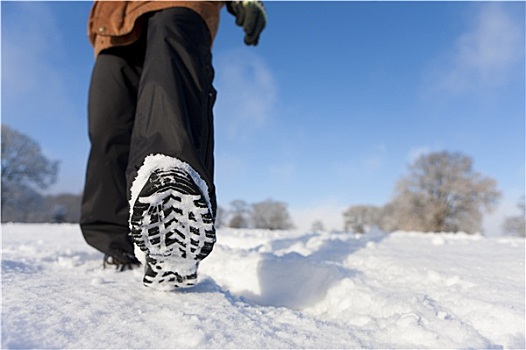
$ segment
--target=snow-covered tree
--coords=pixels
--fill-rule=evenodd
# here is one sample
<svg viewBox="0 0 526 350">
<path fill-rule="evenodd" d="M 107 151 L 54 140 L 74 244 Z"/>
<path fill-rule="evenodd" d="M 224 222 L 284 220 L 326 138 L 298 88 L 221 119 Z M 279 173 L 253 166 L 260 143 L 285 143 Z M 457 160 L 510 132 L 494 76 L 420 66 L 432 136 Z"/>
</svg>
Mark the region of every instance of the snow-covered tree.
<svg viewBox="0 0 526 350">
<path fill-rule="evenodd" d="M 228 226 L 232 228 L 248 228 L 250 223 L 250 207 L 248 203 L 243 200 L 235 200 L 230 203 L 231 209 L 231 217 L 229 221 Z"/>
<path fill-rule="evenodd" d="M 317 220 L 312 223 L 311 230 L 314 232 L 321 232 L 325 231 L 325 228 L 323 222 L 321 220 Z"/>
<path fill-rule="evenodd" d="M 392 215 L 397 229 L 431 232 L 460 232 L 473 233 L 480 232 L 483 211 L 491 211 L 498 201 L 500 194 L 496 187 L 496 181 L 473 170 L 473 162 L 471 158 L 462 154 L 443 151 L 422 156 L 409 166 L 409 174 L 398 182 L 396 195 L 392 204 L 394 209 Z"/>
<path fill-rule="evenodd" d="M 293 226 L 287 207 L 286 203 L 271 200 L 267 200 L 262 202 L 257 203 L 252 206 L 252 220 L 255 228 L 275 230 L 284 229 L 291 229 Z"/>
<path fill-rule="evenodd" d="M 503 225 L 503 229 L 505 233 L 509 235 L 513 235 L 522 237 L 526 237 L 526 211 L 525 198 L 526 197 L 522 196 L 518 203 L 518 206 L 521 212 L 519 215 L 506 218 Z"/>
<path fill-rule="evenodd" d="M 343 213 L 344 219 L 344 230 L 346 231 L 358 233 L 363 233 L 367 232 L 374 226 L 380 227 L 380 223 L 381 213 L 382 209 L 377 207 L 364 205 L 356 205 L 358 206 L 353 206 L 348 209 Z"/>
<path fill-rule="evenodd" d="M 32 211 L 36 210 L 41 204 L 42 198 L 38 191 L 46 188 L 55 182 L 58 169 L 58 162 L 48 160 L 42 153 L 38 144 L 29 137 L 14 130 L 6 125 L 1 125 L 1 155 L 2 171 L 1 176 L 2 192 L 1 196 L 2 204 L 2 221 L 26 221 L 31 220 Z"/>
</svg>

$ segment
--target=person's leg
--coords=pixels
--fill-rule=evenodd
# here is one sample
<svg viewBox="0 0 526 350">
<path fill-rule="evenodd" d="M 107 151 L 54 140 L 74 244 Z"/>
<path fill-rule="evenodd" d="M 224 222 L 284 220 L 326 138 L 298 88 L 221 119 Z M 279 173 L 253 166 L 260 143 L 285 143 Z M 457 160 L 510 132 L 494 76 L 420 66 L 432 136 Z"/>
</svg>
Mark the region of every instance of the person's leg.
<svg viewBox="0 0 526 350">
<path fill-rule="evenodd" d="M 128 179 L 130 186 L 147 155 L 160 154 L 176 158 L 189 164 L 205 180 L 209 190 L 214 211 L 215 211 L 214 162 L 214 137 L 212 108 L 215 101 L 215 90 L 212 85 L 214 74 L 211 59 L 211 46 L 208 28 L 202 18 L 192 10 L 185 8 L 173 8 L 157 12 L 148 19 L 147 46 L 142 77 L 140 82 L 136 116 L 133 134 L 128 172 Z"/>
<path fill-rule="evenodd" d="M 130 46 L 110 49 L 102 52 L 97 58 L 93 71 L 89 94 L 88 113 L 89 134 L 91 145 L 86 174 L 85 186 L 82 201 L 80 225 L 85 240 L 92 246 L 111 257 L 117 262 L 134 263 L 133 246 L 129 233 L 128 219 L 129 213 L 128 192 L 125 173 L 128 164 L 131 135 L 136 111 L 137 95 L 144 49 L 140 42 Z"/>
<path fill-rule="evenodd" d="M 147 45 L 143 73 L 140 82 L 136 116 L 131 143 L 130 159 L 127 174 L 130 185 L 131 204 L 130 228 L 135 244 L 145 255 L 146 269 L 144 283 L 155 288 L 165 289 L 188 286 L 196 283 L 198 263 L 211 252 L 215 240 L 214 215 L 216 206 L 213 178 L 213 125 L 212 108 L 216 93 L 212 86 L 213 74 L 210 49 L 210 36 L 206 24 L 198 14 L 186 8 L 173 8 L 154 13 L 148 20 Z"/>
</svg>

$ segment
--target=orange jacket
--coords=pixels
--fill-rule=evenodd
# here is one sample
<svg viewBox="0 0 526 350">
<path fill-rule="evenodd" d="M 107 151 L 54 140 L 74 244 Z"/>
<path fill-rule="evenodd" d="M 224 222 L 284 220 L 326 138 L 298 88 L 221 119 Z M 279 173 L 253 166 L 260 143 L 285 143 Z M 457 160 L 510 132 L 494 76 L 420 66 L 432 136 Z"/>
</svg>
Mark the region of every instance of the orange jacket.
<svg viewBox="0 0 526 350">
<path fill-rule="evenodd" d="M 88 36 L 91 43 L 93 45 L 96 57 L 103 50 L 110 47 L 128 45 L 134 42 L 140 37 L 142 26 L 139 17 L 145 13 L 173 7 L 184 7 L 192 9 L 200 15 L 206 23 L 210 31 L 212 40 L 214 39 L 218 29 L 219 21 L 219 13 L 224 1 L 95 1 L 90 13 L 88 23 Z"/>
</svg>

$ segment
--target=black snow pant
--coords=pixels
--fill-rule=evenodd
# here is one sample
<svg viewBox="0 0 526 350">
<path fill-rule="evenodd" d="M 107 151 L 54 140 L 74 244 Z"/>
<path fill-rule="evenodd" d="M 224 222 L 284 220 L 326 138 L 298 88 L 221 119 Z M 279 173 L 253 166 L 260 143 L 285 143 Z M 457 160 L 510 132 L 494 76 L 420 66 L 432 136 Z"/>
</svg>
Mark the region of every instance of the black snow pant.
<svg viewBox="0 0 526 350">
<path fill-rule="evenodd" d="M 91 144 L 82 203 L 80 224 L 83 235 L 89 245 L 124 262 L 134 251 L 128 228 L 130 187 L 146 156 L 153 154 L 161 154 L 177 158 L 191 165 L 207 183 L 214 213 L 216 206 L 214 181 L 214 157 L 213 118 L 212 111 L 216 92 L 212 85 L 214 72 L 212 66 L 210 33 L 203 19 L 191 9 L 177 7 L 156 12 L 143 17 L 144 29 L 140 40 L 129 46 L 109 48 L 98 55 L 93 71 L 89 94 L 88 111 L 89 134 Z"/>
</svg>

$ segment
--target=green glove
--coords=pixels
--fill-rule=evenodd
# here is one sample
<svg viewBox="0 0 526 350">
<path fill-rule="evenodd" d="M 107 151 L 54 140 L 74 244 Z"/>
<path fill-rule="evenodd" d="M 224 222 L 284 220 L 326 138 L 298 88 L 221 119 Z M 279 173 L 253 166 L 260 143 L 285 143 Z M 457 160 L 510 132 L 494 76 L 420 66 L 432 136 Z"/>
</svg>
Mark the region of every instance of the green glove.
<svg viewBox="0 0 526 350">
<path fill-rule="evenodd" d="M 261 1 L 253 0 L 244 0 L 242 1 L 228 1 L 226 5 L 229 12 L 236 17 L 236 24 L 242 27 L 245 33 L 244 41 L 246 45 L 258 45 L 259 37 L 265 27 L 267 22 L 266 13 L 263 3 Z"/>
</svg>

